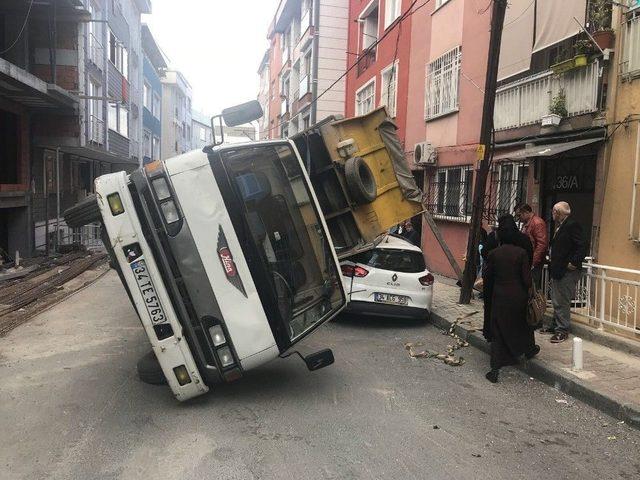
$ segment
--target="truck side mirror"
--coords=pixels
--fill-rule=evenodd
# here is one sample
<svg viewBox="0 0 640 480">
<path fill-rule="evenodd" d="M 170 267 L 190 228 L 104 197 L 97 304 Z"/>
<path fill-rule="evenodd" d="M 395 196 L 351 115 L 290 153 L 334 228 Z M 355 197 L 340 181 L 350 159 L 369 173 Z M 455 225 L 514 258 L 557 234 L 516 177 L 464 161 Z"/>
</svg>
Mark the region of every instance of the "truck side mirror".
<svg viewBox="0 0 640 480">
<path fill-rule="evenodd" d="M 334 357 L 333 353 L 331 349 L 325 349 L 308 355 L 302 358 L 310 371 L 314 371 L 325 367 L 330 365 L 334 363 Z"/>
<path fill-rule="evenodd" d="M 252 121 L 260 119 L 264 113 L 260 104 L 256 99 L 251 101 L 222 110 L 222 117 L 226 125 L 232 127 L 252 122 Z"/>
</svg>

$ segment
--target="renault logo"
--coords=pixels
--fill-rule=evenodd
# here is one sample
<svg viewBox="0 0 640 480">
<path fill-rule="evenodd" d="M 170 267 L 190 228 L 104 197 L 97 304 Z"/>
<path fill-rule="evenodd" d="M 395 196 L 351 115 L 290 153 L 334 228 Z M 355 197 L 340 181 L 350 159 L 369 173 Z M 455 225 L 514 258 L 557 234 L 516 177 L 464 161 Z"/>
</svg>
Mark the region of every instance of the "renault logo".
<svg viewBox="0 0 640 480">
<path fill-rule="evenodd" d="M 397 281 L 398 277 L 397 274 L 394 273 L 392 277 L 392 281 L 394 282 Z"/>
</svg>

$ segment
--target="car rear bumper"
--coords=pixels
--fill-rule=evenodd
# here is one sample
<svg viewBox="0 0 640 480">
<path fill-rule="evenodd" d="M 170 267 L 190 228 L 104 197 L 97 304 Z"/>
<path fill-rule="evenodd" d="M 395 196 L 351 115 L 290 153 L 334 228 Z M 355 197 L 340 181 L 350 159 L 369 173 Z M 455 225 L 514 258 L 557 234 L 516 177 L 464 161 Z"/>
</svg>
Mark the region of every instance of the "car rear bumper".
<svg viewBox="0 0 640 480">
<path fill-rule="evenodd" d="M 350 301 L 347 305 L 345 312 L 376 316 L 402 318 L 421 319 L 428 319 L 430 316 L 430 312 L 428 309 L 415 307 L 395 305 L 362 301 Z"/>
</svg>

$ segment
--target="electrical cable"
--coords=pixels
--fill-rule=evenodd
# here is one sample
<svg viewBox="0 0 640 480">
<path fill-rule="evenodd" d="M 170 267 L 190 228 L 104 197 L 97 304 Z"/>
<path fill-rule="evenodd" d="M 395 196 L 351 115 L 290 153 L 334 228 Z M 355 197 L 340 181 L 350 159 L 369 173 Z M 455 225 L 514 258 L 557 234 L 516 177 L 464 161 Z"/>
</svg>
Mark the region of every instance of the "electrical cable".
<svg viewBox="0 0 640 480">
<path fill-rule="evenodd" d="M 35 0 L 31 0 L 22 26 L 16 38 L 13 42 L 9 47 L 2 51 L 0 51 L 0 55 L 2 55 L 6 53 L 10 50 L 17 44 L 23 33 L 26 27 L 30 14 L 34 1 Z"/>
</svg>

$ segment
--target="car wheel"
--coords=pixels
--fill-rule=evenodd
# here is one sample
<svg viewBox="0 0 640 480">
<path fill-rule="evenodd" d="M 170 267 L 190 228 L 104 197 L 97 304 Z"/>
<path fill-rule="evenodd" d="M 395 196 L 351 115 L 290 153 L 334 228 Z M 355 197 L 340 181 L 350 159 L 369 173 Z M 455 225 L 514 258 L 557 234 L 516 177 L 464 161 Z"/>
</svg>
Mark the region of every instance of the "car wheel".
<svg viewBox="0 0 640 480">
<path fill-rule="evenodd" d="M 373 202 L 377 196 L 377 186 L 373 173 L 364 160 L 360 157 L 349 158 L 345 163 L 345 179 L 350 195 L 357 205 L 361 205 Z"/>
<path fill-rule="evenodd" d="M 137 366 L 138 376 L 142 382 L 154 385 L 162 385 L 167 384 L 167 381 L 162 370 L 154 352 L 152 350 L 146 354 L 138 361 Z"/>
</svg>

